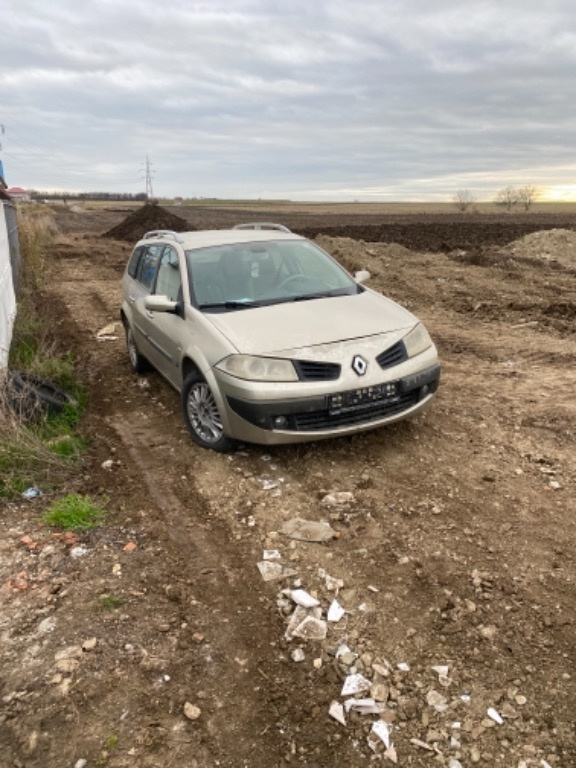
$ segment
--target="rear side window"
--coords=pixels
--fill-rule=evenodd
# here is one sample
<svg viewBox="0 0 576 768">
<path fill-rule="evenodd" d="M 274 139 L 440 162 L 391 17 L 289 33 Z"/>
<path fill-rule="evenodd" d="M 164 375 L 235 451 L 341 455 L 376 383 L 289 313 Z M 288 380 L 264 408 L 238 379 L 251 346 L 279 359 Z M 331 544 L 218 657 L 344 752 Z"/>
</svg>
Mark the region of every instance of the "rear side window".
<svg viewBox="0 0 576 768">
<path fill-rule="evenodd" d="M 132 254 L 128 263 L 127 270 L 128 274 L 133 278 L 137 277 L 136 276 L 140 259 L 144 250 L 143 246 L 135 248 Z"/>
<path fill-rule="evenodd" d="M 164 247 L 163 245 L 149 245 L 144 247 L 144 251 L 139 260 L 136 278 L 145 288 L 151 291 L 154 284 L 159 261 Z"/>
</svg>

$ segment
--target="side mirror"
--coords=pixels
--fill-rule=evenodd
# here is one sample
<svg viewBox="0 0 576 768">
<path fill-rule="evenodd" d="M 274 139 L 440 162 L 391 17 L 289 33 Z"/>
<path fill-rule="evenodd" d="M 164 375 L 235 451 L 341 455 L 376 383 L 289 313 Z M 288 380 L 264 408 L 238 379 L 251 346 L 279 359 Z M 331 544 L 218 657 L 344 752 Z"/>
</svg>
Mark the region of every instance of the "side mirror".
<svg viewBox="0 0 576 768">
<path fill-rule="evenodd" d="M 361 271 L 356 272 L 354 276 L 355 281 L 360 284 L 366 281 L 371 278 L 371 274 L 369 271 L 365 270 L 361 270 Z"/>
<path fill-rule="evenodd" d="M 144 305 L 145 309 L 152 311 L 173 313 L 177 313 L 178 302 L 170 300 L 167 296 L 159 294 L 151 295 L 144 298 Z"/>
</svg>

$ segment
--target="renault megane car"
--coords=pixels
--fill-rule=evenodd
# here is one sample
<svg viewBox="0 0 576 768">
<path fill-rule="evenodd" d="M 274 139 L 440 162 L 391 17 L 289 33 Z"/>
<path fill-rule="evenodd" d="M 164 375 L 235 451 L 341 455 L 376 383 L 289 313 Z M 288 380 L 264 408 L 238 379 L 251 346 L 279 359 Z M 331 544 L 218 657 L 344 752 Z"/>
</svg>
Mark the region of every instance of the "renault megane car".
<svg viewBox="0 0 576 768">
<path fill-rule="evenodd" d="M 261 444 L 294 443 L 356 433 L 412 416 L 430 404 L 438 388 L 440 373 L 437 350 L 423 324 L 405 308 L 362 284 L 371 276 L 365 270 L 351 276 L 337 261 L 311 241 L 277 224 L 256 223 L 225 230 L 184 232 L 154 231 L 146 233 L 133 249 L 123 277 L 123 301 L 121 312 L 131 366 L 138 374 L 153 366 L 180 393 L 183 417 L 194 441 L 204 447 L 227 452 L 239 441 Z"/>
</svg>

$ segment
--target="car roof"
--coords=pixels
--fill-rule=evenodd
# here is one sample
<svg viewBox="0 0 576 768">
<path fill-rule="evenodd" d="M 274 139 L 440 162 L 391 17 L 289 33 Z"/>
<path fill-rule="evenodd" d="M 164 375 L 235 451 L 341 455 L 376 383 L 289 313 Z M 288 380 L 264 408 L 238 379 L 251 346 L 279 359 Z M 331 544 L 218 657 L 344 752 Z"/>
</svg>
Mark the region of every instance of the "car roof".
<svg viewBox="0 0 576 768">
<path fill-rule="evenodd" d="M 164 242 L 177 242 L 186 250 L 192 250 L 211 246 L 228 245 L 240 243 L 300 240 L 306 240 L 301 236 L 289 231 L 247 229 L 229 229 L 225 230 L 205 230 L 186 232 L 159 231 L 148 233 L 139 241 L 138 245 L 160 240 Z"/>
</svg>

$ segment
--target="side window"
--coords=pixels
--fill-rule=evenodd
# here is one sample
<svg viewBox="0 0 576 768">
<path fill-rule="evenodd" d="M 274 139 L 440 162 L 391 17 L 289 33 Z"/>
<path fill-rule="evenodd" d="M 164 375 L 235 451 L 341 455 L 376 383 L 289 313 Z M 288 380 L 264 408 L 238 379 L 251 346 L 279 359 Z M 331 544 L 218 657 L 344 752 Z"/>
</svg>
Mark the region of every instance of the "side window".
<svg viewBox="0 0 576 768">
<path fill-rule="evenodd" d="M 181 279 L 178 255 L 176 251 L 170 247 L 166 247 L 159 262 L 155 293 L 165 295 L 172 301 L 178 301 L 180 297 Z"/>
<path fill-rule="evenodd" d="M 127 266 L 127 273 L 133 278 L 137 277 L 136 276 L 140 259 L 144 250 L 143 245 L 134 249 Z"/>
<path fill-rule="evenodd" d="M 164 248 L 164 245 L 150 245 L 144 247 L 144 252 L 140 259 L 136 277 L 141 284 L 150 291 L 152 290 L 160 257 Z"/>
</svg>

